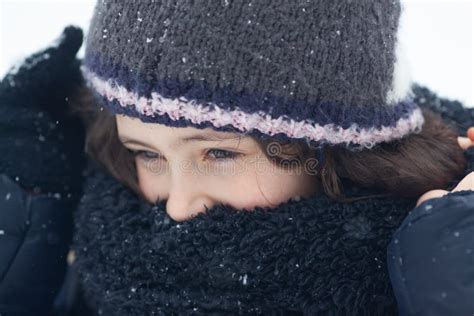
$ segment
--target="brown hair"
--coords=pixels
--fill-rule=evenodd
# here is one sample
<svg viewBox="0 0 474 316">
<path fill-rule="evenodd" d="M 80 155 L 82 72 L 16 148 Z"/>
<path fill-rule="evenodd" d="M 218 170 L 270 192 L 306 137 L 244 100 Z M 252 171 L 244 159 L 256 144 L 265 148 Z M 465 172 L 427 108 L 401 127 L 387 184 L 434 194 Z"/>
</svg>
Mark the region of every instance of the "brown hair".
<svg viewBox="0 0 474 316">
<path fill-rule="evenodd" d="M 464 152 L 457 142 L 457 133 L 443 121 L 439 115 L 427 109 L 422 109 L 426 121 L 420 133 L 409 135 L 402 139 L 378 145 L 372 148 L 354 152 L 342 147 L 324 147 L 325 163 L 319 166 L 316 179 L 326 195 L 335 200 L 346 202 L 377 196 L 417 197 L 430 190 L 437 189 L 449 189 L 455 179 L 463 175 L 466 164 Z M 99 105 L 91 90 L 85 85 L 78 88 L 71 100 L 73 111 L 79 114 L 86 124 L 87 134 L 85 144 L 86 154 L 101 164 L 118 180 L 143 197 L 138 186 L 134 157 L 119 140 L 114 115 Z M 301 163 L 315 154 L 305 141 L 297 140 L 285 143 L 268 140 L 263 141 L 251 136 L 256 140 L 262 150 L 270 161 L 284 167 L 289 160 Z M 352 198 L 345 196 L 342 178 L 358 186 L 368 188 L 375 188 L 383 194 Z M 276 155 L 270 154 L 268 149 L 271 143 L 280 145 L 280 152 Z"/>
</svg>

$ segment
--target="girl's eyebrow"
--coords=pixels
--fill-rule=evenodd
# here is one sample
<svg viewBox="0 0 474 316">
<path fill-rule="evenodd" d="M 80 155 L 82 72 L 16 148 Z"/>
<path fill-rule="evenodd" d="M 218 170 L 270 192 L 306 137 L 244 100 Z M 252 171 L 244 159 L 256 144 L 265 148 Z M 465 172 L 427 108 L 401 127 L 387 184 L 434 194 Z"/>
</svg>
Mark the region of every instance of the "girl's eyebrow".
<svg viewBox="0 0 474 316">
<path fill-rule="evenodd" d="M 177 147 L 189 142 L 206 141 L 217 141 L 229 139 L 235 139 L 241 137 L 241 135 L 232 133 L 218 135 L 208 133 L 210 134 L 198 134 L 186 136 L 178 139 L 178 141 L 171 146 L 173 147 Z M 122 143 L 127 143 L 140 145 L 148 147 L 153 147 L 151 145 L 136 139 L 130 138 L 124 135 L 119 135 L 119 138 Z"/>
</svg>

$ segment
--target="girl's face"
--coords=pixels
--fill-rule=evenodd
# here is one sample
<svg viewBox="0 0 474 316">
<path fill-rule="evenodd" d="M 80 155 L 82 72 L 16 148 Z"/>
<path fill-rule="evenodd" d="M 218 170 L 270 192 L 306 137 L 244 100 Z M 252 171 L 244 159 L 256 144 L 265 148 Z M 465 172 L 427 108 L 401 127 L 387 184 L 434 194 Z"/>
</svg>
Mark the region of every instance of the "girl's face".
<svg viewBox="0 0 474 316">
<path fill-rule="evenodd" d="M 237 133 L 219 132 L 210 128 L 200 129 L 191 127 L 176 128 L 154 123 L 145 123 L 136 118 L 116 114 L 117 129 L 120 141 L 130 150 L 134 152 L 139 186 L 143 194 L 150 203 L 154 203 L 158 200 L 167 200 L 166 207 L 168 215 L 175 221 L 183 221 L 198 213 L 203 212 L 217 203 L 224 203 L 238 209 L 251 209 L 257 206 L 275 207 L 293 197 L 307 197 L 317 192 L 317 182 L 314 174 L 306 172 L 304 168 L 297 168 L 293 170 L 286 170 L 274 164 L 267 158 L 254 139 Z"/>
</svg>

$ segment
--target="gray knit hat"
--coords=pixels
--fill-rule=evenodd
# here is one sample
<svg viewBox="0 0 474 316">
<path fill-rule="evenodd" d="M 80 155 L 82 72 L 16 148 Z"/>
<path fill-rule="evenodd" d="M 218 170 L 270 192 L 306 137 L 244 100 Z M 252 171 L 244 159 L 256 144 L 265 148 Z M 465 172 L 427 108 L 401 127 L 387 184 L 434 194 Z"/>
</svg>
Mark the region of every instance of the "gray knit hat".
<svg viewBox="0 0 474 316">
<path fill-rule="evenodd" d="M 411 133 L 421 131 L 424 119 L 420 108 L 414 103 L 398 37 L 399 21 L 402 7 L 398 0 L 157 0 L 126 1 L 98 0 L 86 40 L 86 52 L 82 68 L 85 78 L 105 106 L 114 113 L 137 117 L 146 122 L 153 122 L 175 127 L 213 128 L 218 131 L 237 132 L 262 138 L 273 137 L 283 140 L 302 139 L 316 147 L 326 144 L 343 145 L 352 150 L 370 148 L 379 143 L 399 139 Z"/>
</svg>

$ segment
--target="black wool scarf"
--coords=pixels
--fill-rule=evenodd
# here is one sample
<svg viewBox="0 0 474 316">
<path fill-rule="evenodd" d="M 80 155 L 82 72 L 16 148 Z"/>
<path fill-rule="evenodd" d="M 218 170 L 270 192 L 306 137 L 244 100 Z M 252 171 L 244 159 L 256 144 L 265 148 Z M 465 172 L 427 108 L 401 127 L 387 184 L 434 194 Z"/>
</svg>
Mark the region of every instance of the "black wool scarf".
<svg viewBox="0 0 474 316">
<path fill-rule="evenodd" d="M 167 215 L 164 201 L 154 205 L 145 202 L 102 170 L 96 167 L 89 169 L 87 189 L 76 215 L 76 231 L 74 241 L 77 265 L 87 300 L 93 308 L 105 315 L 338 315 L 396 315 L 396 304 L 386 266 L 386 248 L 394 231 L 417 202 L 413 199 L 372 198 L 347 204 L 331 201 L 324 195 L 316 195 L 296 201 L 290 200 L 273 209 L 256 207 L 253 211 L 238 210 L 226 205 L 218 205 L 186 221 L 176 222 Z"/>
<path fill-rule="evenodd" d="M 256 207 L 253 211 L 237 210 L 225 205 L 217 205 L 187 221 L 176 222 L 167 215 L 164 201 L 154 205 L 145 202 L 95 164 L 90 163 L 86 176 L 85 193 L 75 214 L 75 232 L 73 247 L 76 253 L 76 264 L 86 300 L 92 308 L 103 315 L 397 315 L 397 307 L 386 265 L 386 249 L 393 233 L 416 204 L 415 198 L 400 198 L 376 197 L 349 203 L 335 202 L 321 194 L 295 201 L 290 200 L 273 209 Z M 459 103 L 439 102 L 429 91 L 418 88 L 419 100 L 429 100 L 435 109 L 451 122 L 458 120 L 460 129 L 473 119 L 472 111 L 463 110 Z M 353 188 L 352 194 L 346 189 L 348 195 L 368 195 L 361 189 Z M 471 153 L 470 168 L 474 159 Z"/>
</svg>

